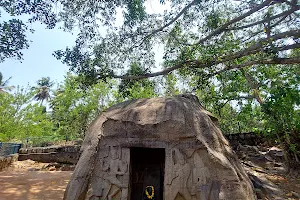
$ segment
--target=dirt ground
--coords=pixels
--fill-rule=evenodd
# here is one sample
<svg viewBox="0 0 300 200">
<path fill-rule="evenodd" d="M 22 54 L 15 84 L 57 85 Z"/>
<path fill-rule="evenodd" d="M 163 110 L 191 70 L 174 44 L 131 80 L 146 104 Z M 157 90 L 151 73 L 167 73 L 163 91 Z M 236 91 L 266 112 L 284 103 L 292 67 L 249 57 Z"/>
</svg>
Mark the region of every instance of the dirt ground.
<svg viewBox="0 0 300 200">
<path fill-rule="evenodd" d="M 63 199 L 63 195 L 67 184 L 73 172 L 74 165 L 51 163 L 42 163 L 29 160 L 24 161 L 17 161 L 12 164 L 13 165 L 4 171 L 0 172 L 0 200 L 56 200 Z M 252 174 L 252 179 L 254 183 L 256 193 L 261 200 L 272 200 L 276 199 L 291 200 L 300 200 L 300 171 L 298 170 L 288 174 L 284 173 L 283 163 L 277 160 L 272 160 L 270 152 L 264 154 L 255 147 L 245 146 L 237 151 L 241 161 L 248 173 Z M 253 176 L 257 177 L 253 180 Z"/>
<path fill-rule="evenodd" d="M 50 165 L 45 163 L 40 163 L 28 160 L 29 161 L 19 161 L 14 163 L 12 167 L 9 168 L 4 171 L 0 172 L 0 200 L 57 200 L 62 199 L 67 184 L 71 176 L 72 171 L 54 171 L 57 169 L 46 166 Z"/>
</svg>

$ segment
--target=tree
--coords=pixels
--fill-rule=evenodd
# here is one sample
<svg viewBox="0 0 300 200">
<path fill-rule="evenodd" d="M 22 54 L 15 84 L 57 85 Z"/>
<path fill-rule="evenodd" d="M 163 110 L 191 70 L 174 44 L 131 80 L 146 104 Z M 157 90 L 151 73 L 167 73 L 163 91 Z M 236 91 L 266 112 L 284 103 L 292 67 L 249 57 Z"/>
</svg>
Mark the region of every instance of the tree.
<svg viewBox="0 0 300 200">
<path fill-rule="evenodd" d="M 264 135 L 280 144 L 286 149 L 286 159 L 290 162 L 299 162 L 300 148 L 298 144 L 300 127 L 299 119 L 299 100 L 300 94 L 299 79 L 299 65 L 296 67 L 289 65 L 274 65 L 269 67 L 261 66 L 244 68 L 236 71 L 229 71 L 219 75 L 212 81 L 201 87 L 196 87 L 196 92 L 203 101 L 207 108 L 218 115 L 220 119 L 220 123 L 224 133 L 256 132 Z M 191 88 L 197 86 L 197 77 L 190 82 Z"/>
<path fill-rule="evenodd" d="M 154 77 L 162 76 L 166 95 L 175 94 L 180 91 L 192 92 L 197 94 L 206 108 L 210 110 L 221 118 L 222 129 L 230 133 L 255 130 L 265 132 L 271 131 L 273 136 L 277 134 L 277 140 L 286 141 L 286 150 L 293 149 L 297 152 L 298 147 L 291 133 L 299 133 L 299 127 L 297 123 L 299 86 L 298 71 L 300 59 L 298 52 L 300 45 L 299 3 L 294 0 L 260 0 L 238 1 L 223 0 L 215 1 L 211 0 L 205 1 L 194 0 L 184 1 L 159 1 L 159 6 L 170 5 L 163 13 L 148 13 L 143 0 L 102 1 L 84 0 L 58 0 L 62 9 L 58 11 L 59 20 L 63 22 L 65 30 L 80 30 L 74 47 L 56 51 L 54 55 L 69 66 L 71 71 L 78 75 L 82 84 L 75 81 L 74 85 L 76 93 L 67 93 L 76 100 L 70 99 L 63 95 L 62 102 L 72 102 L 65 106 L 61 103 L 56 102 L 56 112 L 63 111 L 56 116 L 62 116 L 70 111 L 74 111 L 73 118 L 66 116 L 65 120 L 55 117 L 60 122 L 68 121 L 74 128 L 65 124 L 61 126 L 80 134 L 74 127 L 85 127 L 74 119 L 87 119 L 88 114 L 82 114 L 85 107 L 82 102 L 89 102 L 85 97 L 82 87 L 88 91 L 100 82 L 105 85 L 108 78 L 114 78 L 121 79 L 118 92 L 112 91 L 118 100 L 126 98 L 148 97 L 156 95 Z M 156 51 L 158 44 L 163 48 L 162 62 L 158 66 L 155 61 Z M 123 19 L 118 18 L 120 7 L 123 14 Z M 100 28 L 105 28 L 106 35 L 101 33 Z M 45 5 L 54 5 L 47 1 Z M 73 133 L 64 130 L 61 133 Z M 60 99 L 57 94 L 56 100 Z M 79 108 L 80 112 L 74 108 Z M 283 115 L 279 116 L 282 111 Z"/>
<path fill-rule="evenodd" d="M 118 87 L 118 91 L 121 96 L 121 98 L 126 99 L 127 99 L 148 98 L 157 96 L 156 87 L 155 89 L 156 84 L 154 80 L 140 80 L 136 81 L 132 80 L 121 80 L 121 82 Z M 139 75 L 145 73 L 146 69 L 143 68 L 138 62 L 134 62 L 127 71 L 126 75 Z"/>
<path fill-rule="evenodd" d="M 15 58 L 21 60 L 23 55 L 22 52 L 23 49 L 27 49 L 29 46 L 29 42 L 26 36 L 28 30 L 29 31 L 33 32 L 33 29 L 29 28 L 28 24 L 38 21 L 44 24 L 49 28 L 54 28 L 57 22 L 57 17 L 54 11 L 55 2 L 51 0 L 25 0 L 27 1 L 19 0 L 1 0 L 0 5 L 1 10 L 0 11 L 0 18 L 1 16 L 1 11 L 8 13 L 11 17 L 11 19 L 7 21 L 0 21 L 0 63 L 9 58 Z M 30 16 L 27 22 L 15 18 L 22 15 Z"/>
<path fill-rule="evenodd" d="M 257 130 L 266 132 L 270 123 L 278 128 L 271 128 L 276 135 L 277 130 L 281 130 L 278 139 L 284 139 L 283 136 L 295 127 L 298 132 L 298 128 L 291 123 L 289 130 L 280 128 L 272 119 L 279 114 L 274 110 L 267 114 L 266 105 L 270 105 L 270 111 L 280 104 L 282 110 L 293 110 L 291 113 L 297 113 L 297 96 L 299 89 L 299 83 L 292 86 L 295 81 L 295 69 L 299 68 L 300 56 L 292 53 L 299 50 L 300 44 L 299 3 L 294 0 L 285 0 L 281 1 L 269 0 L 233 1 L 226 0 L 214 1 L 210 0 L 206 1 L 193 0 L 187 1 L 160 1 L 161 6 L 170 2 L 170 8 L 161 13 L 155 14 L 147 13 L 143 1 L 111 1 L 108 8 L 103 7 L 109 3 L 104 1 L 96 5 L 91 1 L 76 0 L 82 7 L 68 7 L 63 11 L 71 15 L 65 15 L 65 20 L 69 27 L 79 24 L 80 33 L 75 47 L 55 52 L 56 57 L 69 65 L 71 70 L 83 76 L 92 75 L 93 80 L 102 79 L 108 77 L 131 81 L 166 75 L 167 90 L 175 94 L 173 79 L 177 80 L 177 85 L 181 85 L 180 80 L 189 82 L 183 90 L 196 93 L 208 109 L 219 115 L 223 121 L 223 129 L 230 131 Z M 164 47 L 163 60 L 157 72 L 152 71 L 157 66 L 155 62 L 155 50 L 157 45 Z M 132 74 L 127 73 L 132 63 L 138 60 L 145 73 Z M 123 24 L 119 26 L 115 25 L 116 8 L 122 7 L 124 16 Z M 96 32 L 100 24 L 106 26 L 107 34 L 103 35 Z M 284 100 L 277 96 L 284 93 L 288 98 Z M 288 90 L 279 90 L 275 87 L 288 87 Z M 292 114 L 293 122 L 298 119 Z M 89 20 L 83 20 L 87 15 Z M 231 123 L 233 117 L 236 123 Z"/>
<path fill-rule="evenodd" d="M 94 4 L 93 1 L 77 1 L 80 7 L 70 6 L 71 2 L 66 0 L 64 5 L 69 4 L 64 10 L 66 14 L 64 19 L 69 27 L 73 27 L 76 23 L 80 24 L 80 32 L 76 46 L 72 49 L 68 48 L 64 51 L 57 51 L 56 56 L 71 67 L 76 73 L 89 74 L 93 72 L 95 78 L 109 77 L 134 80 L 164 75 L 176 70 L 180 73 L 187 73 L 209 78 L 225 72 L 253 66 L 263 65 L 268 66 L 275 64 L 294 64 L 300 62 L 300 57 L 288 57 L 287 50 L 300 48 L 299 39 L 300 34 L 299 25 L 299 6 L 295 0 L 288 1 L 258 0 L 236 2 L 227 0 L 215 1 L 171 1 L 171 8 L 164 13 L 156 14 L 146 13 L 143 6 L 144 1 L 113 1 Z M 162 70 L 157 72 L 151 72 L 155 66 L 153 50 L 156 44 L 164 45 L 164 52 Z M 120 73 L 121 69 L 128 69 L 134 60 L 139 60 L 142 66 L 149 71 L 141 75 L 128 75 Z M 121 6 L 125 8 L 123 25 L 118 27 L 113 24 L 116 12 L 116 8 Z M 97 33 L 98 22 L 107 25 L 107 33 L 104 37 Z M 97 18 L 99 14 L 104 18 Z M 103 5 L 109 5 L 107 9 Z M 163 4 L 167 2 L 159 1 Z"/>
<path fill-rule="evenodd" d="M 88 126 L 95 117 L 105 108 L 106 108 L 110 101 L 110 93 L 112 93 L 111 86 L 112 83 L 105 83 L 104 81 L 100 81 L 92 87 L 85 88 L 81 88 L 80 81 L 77 81 L 79 77 L 69 74 L 65 79 L 64 83 L 59 86 L 58 90 L 55 91 L 54 96 L 51 100 L 50 103 L 52 110 L 52 121 L 55 127 L 55 131 L 57 135 L 65 137 L 67 139 L 73 139 L 80 138 L 84 137 Z"/>
<path fill-rule="evenodd" d="M 2 74 L 0 71 L 0 93 L 5 92 L 5 90 L 10 90 L 14 88 L 14 86 L 9 86 L 7 85 L 9 81 L 11 78 L 11 77 L 4 81 L 4 79 Z"/>
<path fill-rule="evenodd" d="M 27 89 L 17 87 L 13 94 L 4 92 L 0 93 L 0 141 L 21 141 L 26 138 L 40 136 L 44 136 L 51 135 L 52 128 L 52 124 L 48 115 L 44 112 L 42 112 L 44 108 L 37 104 L 32 104 L 31 100 L 33 96 L 32 92 Z"/>
<path fill-rule="evenodd" d="M 45 100 L 49 100 L 50 98 L 50 89 L 54 84 L 54 83 L 50 81 L 50 77 L 43 77 L 43 78 L 37 81 L 37 87 L 33 87 L 33 90 L 37 91 L 34 97 L 35 100 L 40 101 L 41 106 Z"/>
</svg>

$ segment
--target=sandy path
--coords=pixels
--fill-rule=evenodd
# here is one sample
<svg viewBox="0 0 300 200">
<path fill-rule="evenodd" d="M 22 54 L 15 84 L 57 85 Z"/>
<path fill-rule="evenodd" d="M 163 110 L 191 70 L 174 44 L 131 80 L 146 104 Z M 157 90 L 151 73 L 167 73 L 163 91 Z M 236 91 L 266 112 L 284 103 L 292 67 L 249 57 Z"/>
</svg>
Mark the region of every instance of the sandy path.
<svg viewBox="0 0 300 200">
<path fill-rule="evenodd" d="M 67 184 L 73 171 L 13 171 L 5 171 L 0 173 L 0 200 L 58 200 L 63 198 L 63 194 Z"/>
</svg>

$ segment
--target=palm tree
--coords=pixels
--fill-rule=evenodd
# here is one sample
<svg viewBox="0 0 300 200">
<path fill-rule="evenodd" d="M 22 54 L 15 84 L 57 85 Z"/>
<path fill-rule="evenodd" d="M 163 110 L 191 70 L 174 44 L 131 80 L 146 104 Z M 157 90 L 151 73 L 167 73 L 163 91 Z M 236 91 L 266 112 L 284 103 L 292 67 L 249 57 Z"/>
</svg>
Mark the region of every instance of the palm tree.
<svg viewBox="0 0 300 200">
<path fill-rule="evenodd" d="M 34 97 L 35 100 L 40 101 L 41 105 L 43 104 L 44 100 L 46 100 L 47 101 L 50 97 L 50 89 L 53 85 L 54 83 L 50 81 L 50 77 L 43 77 L 43 78 L 37 81 L 37 87 L 33 87 L 34 90 L 36 90 L 36 95 Z"/>
<path fill-rule="evenodd" d="M 2 73 L 0 71 L 0 93 L 5 92 L 7 91 L 5 90 L 10 90 L 14 88 L 14 86 L 7 86 L 8 83 L 11 78 L 11 77 L 4 81 Z"/>
</svg>

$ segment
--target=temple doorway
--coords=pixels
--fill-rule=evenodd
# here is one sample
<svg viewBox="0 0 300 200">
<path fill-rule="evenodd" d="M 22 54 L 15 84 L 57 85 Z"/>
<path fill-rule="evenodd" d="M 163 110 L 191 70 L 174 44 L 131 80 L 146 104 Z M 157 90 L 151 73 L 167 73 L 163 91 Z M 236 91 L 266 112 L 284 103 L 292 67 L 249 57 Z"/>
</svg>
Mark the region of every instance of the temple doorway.
<svg viewBox="0 0 300 200">
<path fill-rule="evenodd" d="M 163 200 L 164 177 L 165 155 L 165 149 L 159 148 L 160 149 L 148 148 L 130 148 L 131 166 L 131 200 L 143 200 L 146 187 L 149 186 L 147 190 L 148 190 L 148 195 L 153 195 L 152 190 L 152 185 L 154 189 L 154 200 Z"/>
</svg>

